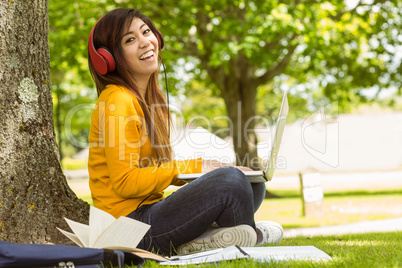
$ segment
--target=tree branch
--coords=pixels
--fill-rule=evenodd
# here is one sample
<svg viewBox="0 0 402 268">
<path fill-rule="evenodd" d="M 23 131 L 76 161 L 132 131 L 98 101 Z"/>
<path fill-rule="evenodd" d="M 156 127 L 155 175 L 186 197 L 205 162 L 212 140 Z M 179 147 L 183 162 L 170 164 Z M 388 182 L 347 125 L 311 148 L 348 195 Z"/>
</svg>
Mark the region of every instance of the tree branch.
<svg viewBox="0 0 402 268">
<path fill-rule="evenodd" d="M 297 46 L 298 45 L 292 45 L 288 47 L 288 51 L 287 55 L 283 58 L 281 62 L 280 62 L 275 66 L 270 69 L 261 76 L 256 78 L 254 82 L 258 85 L 264 84 L 271 80 L 276 76 L 282 73 L 289 63 L 294 52 Z"/>
<path fill-rule="evenodd" d="M 205 50 L 205 52 L 201 52 L 197 47 L 196 43 L 193 42 L 186 47 L 190 49 L 190 51 L 194 52 L 201 61 L 201 64 L 208 73 L 212 81 L 220 88 L 224 88 L 224 70 L 222 66 L 213 67 L 209 65 L 210 59 L 210 55 L 212 55 L 212 47 L 205 41 L 209 39 L 209 31 L 206 26 L 211 22 L 211 18 L 202 11 L 198 11 L 196 14 L 197 21 L 196 25 L 197 29 L 197 32 Z"/>
<path fill-rule="evenodd" d="M 275 48 L 280 42 L 284 35 L 280 34 L 278 34 L 278 39 L 276 41 L 272 42 L 265 41 L 265 44 L 264 49 L 269 50 L 271 50 Z"/>
<path fill-rule="evenodd" d="M 185 38 L 177 38 L 178 42 L 182 44 L 183 45 L 185 49 L 176 49 L 172 47 L 169 47 L 169 51 L 171 51 L 174 53 L 183 55 L 188 56 L 202 57 L 202 53 L 199 50 L 197 46 L 197 43 L 193 41 L 191 41 Z"/>
</svg>

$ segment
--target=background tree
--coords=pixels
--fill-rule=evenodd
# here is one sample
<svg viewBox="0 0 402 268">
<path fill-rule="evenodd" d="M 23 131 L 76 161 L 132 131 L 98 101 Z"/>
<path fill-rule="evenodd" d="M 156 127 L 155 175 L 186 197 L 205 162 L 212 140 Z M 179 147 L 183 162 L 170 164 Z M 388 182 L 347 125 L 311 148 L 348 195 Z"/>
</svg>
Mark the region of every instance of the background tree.
<svg viewBox="0 0 402 268">
<path fill-rule="evenodd" d="M 256 1 L 236 0 L 230 1 L 194 0 L 117 1 L 107 0 L 99 4 L 84 0 L 72 2 L 79 25 L 87 34 L 96 20 L 107 11 L 117 7 L 138 8 L 153 19 L 165 37 L 167 46 L 162 53 L 169 73 L 170 91 L 195 96 L 203 86 L 209 94 L 223 99 L 227 113 L 233 124 L 232 136 L 235 150 L 241 160 L 256 157 L 256 136 L 253 130 L 258 122 L 249 119 L 259 114 L 271 112 L 275 114 L 279 100 L 271 101 L 270 97 L 278 98 L 283 90 L 290 90 L 292 111 L 305 112 L 335 101 L 340 105 L 340 112 L 348 112 L 359 104 L 370 100 L 369 90 L 374 97 L 383 90 L 394 90 L 401 95 L 401 79 L 400 49 L 402 39 L 400 35 L 402 4 L 395 0 L 377 0 L 347 1 L 301 1 Z M 69 37 L 80 43 L 71 55 L 70 61 L 86 55 L 86 39 L 79 34 L 74 34 Z M 68 23 L 59 20 L 67 27 L 73 28 L 74 22 Z M 178 67 L 183 68 L 185 75 L 176 72 Z M 247 123 L 248 133 L 235 130 L 244 129 Z M 81 60 L 75 60 L 81 66 Z M 198 108 L 192 110 L 197 113 Z"/>
<path fill-rule="evenodd" d="M 397 46 L 401 44 L 401 1 L 358 1 L 352 6 L 347 6 L 347 1 L 186 1 L 161 1 L 141 6 L 156 21 L 160 23 L 160 27 L 167 38 L 167 51 L 180 55 L 197 63 L 191 71 L 200 73 L 194 79 L 202 78 L 225 101 L 227 113 L 233 124 L 233 141 L 235 150 L 241 159 L 256 157 L 255 122 L 249 120 L 257 115 L 256 102 L 258 91 L 263 85 L 271 84 L 271 89 L 275 90 L 274 84 L 283 89 L 294 88 L 293 93 L 297 93 L 297 85 L 312 95 L 320 93 L 322 100 L 325 95 L 326 100 L 317 103 L 322 105 L 335 100 L 347 111 L 348 105 L 365 100 L 363 89 L 377 87 L 378 91 L 393 86 L 401 91 L 400 56 L 398 61 Z M 244 130 L 247 126 L 250 131 L 246 133 L 237 129 Z M 175 59 L 170 53 L 167 58 Z M 265 102 L 271 101 L 266 97 Z"/>
<path fill-rule="evenodd" d="M 165 37 L 167 46 L 162 54 L 168 66 L 170 89 L 182 94 L 182 89 L 198 103 L 197 97 L 203 94 L 202 87 L 208 88 L 208 94 L 222 98 L 232 121 L 242 127 L 247 120 L 258 112 L 274 111 L 278 102 L 267 99 L 279 96 L 283 89 L 291 89 L 292 106 L 297 101 L 299 107 L 307 106 L 310 110 L 336 99 L 345 112 L 356 104 L 367 101 L 367 90 L 373 91 L 375 96 L 385 90 L 395 89 L 401 95 L 402 72 L 400 50 L 402 38 L 400 34 L 402 2 L 394 0 L 357 1 L 353 6 L 346 6 L 351 1 L 263 1 L 161 0 L 147 1 L 109 0 L 101 1 L 50 1 L 51 61 L 54 90 L 60 90 L 57 104 L 82 101 L 82 95 L 90 97 L 89 91 L 81 90 L 93 86 L 87 70 L 87 39 L 91 28 L 99 17 L 116 7 L 131 7 L 140 9 L 154 20 Z M 68 187 L 60 167 L 53 129 L 49 74 L 49 60 L 47 11 L 47 0 L 21 1 L 0 1 L 0 179 L 0 239 L 23 242 L 56 241 L 59 235 L 54 227 L 63 225 L 62 215 L 82 222 L 87 216 L 88 205 L 78 200 Z M 235 150 L 243 158 L 247 155 L 255 157 L 255 150 L 244 144 L 242 133 L 234 132 Z M 187 79 L 183 82 L 182 73 L 174 74 L 175 68 L 184 66 Z M 63 106 L 59 114 L 67 114 L 69 107 Z M 255 135 L 249 131 L 249 139 L 256 143 Z M 234 108 L 240 103 L 242 114 Z M 89 119 L 89 113 L 77 117 Z"/>
<path fill-rule="evenodd" d="M 35 0 L 29 1 L 20 0 L 16 1 L 0 1 L 0 144 L 0 240 L 15 242 L 59 242 L 64 240 L 56 227 L 66 226 L 63 217 L 75 219 L 81 222 L 88 218 L 88 204 L 77 198 L 68 186 L 60 166 L 58 151 L 54 134 L 52 107 L 52 97 L 50 89 L 50 76 L 48 30 L 48 11 L 47 0 Z"/>
</svg>

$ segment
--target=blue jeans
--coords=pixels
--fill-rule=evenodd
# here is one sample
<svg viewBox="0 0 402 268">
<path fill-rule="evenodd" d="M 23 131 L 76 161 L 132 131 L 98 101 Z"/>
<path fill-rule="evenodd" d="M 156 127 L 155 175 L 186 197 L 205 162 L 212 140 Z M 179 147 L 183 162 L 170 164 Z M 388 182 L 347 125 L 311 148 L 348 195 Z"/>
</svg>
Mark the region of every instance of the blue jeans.
<svg viewBox="0 0 402 268">
<path fill-rule="evenodd" d="M 139 244 L 138 248 L 157 252 L 161 254 L 168 255 L 172 254 L 177 247 L 198 237 L 204 233 L 215 222 L 221 227 L 230 227 L 243 224 L 247 224 L 255 229 L 254 214 L 263 201 L 265 194 L 265 183 L 255 183 L 251 184 L 246 176 L 239 169 L 232 167 L 223 167 L 210 172 L 182 187 L 166 198 L 156 203 L 142 206 L 127 216 L 151 225 L 150 229 Z"/>
</svg>

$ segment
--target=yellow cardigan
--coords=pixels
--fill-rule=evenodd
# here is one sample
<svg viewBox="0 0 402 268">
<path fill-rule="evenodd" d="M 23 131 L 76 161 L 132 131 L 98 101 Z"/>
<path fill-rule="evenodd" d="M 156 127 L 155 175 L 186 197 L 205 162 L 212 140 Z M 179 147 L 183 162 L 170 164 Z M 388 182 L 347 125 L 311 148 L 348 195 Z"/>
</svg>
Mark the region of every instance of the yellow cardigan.
<svg viewBox="0 0 402 268">
<path fill-rule="evenodd" d="M 202 166 L 202 160 L 171 161 L 156 167 L 152 161 L 156 156 L 146 129 L 143 111 L 134 94 L 124 87 L 109 84 L 102 92 L 99 97 L 92 115 L 89 139 L 89 152 L 88 167 L 90 179 L 89 184 L 93 201 L 95 206 L 111 214 L 116 218 L 127 215 L 136 209 L 141 202 L 145 200 L 141 205 L 154 203 L 163 199 L 164 190 L 171 184 L 182 185 L 183 183 L 176 178 L 179 173 L 200 173 Z"/>
</svg>

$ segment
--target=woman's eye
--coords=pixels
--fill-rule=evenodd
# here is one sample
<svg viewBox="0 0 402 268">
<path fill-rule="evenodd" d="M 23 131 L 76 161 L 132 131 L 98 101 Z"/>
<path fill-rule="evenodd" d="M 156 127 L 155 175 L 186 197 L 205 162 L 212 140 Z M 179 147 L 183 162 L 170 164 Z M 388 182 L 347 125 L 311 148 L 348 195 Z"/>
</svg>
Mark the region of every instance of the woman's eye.
<svg viewBox="0 0 402 268">
<path fill-rule="evenodd" d="M 143 34 L 145 34 L 143 35 L 147 34 L 151 32 L 150 29 L 146 29 Z"/>
<path fill-rule="evenodd" d="M 130 39 L 129 37 L 126 41 L 126 43 L 128 43 L 134 41 L 134 39 L 132 36 Z"/>
</svg>

